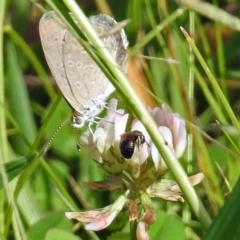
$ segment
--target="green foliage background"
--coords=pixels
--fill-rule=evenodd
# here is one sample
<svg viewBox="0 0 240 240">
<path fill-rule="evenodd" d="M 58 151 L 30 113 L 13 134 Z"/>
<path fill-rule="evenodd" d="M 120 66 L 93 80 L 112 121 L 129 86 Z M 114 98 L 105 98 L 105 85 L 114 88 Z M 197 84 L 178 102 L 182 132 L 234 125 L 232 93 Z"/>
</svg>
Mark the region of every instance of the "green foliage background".
<svg viewBox="0 0 240 240">
<path fill-rule="evenodd" d="M 239 227 L 239 195 L 240 183 L 238 182 L 240 169 L 239 152 L 239 118 L 240 40 L 239 28 L 240 4 L 236 1 L 213 1 L 206 5 L 201 4 L 197 1 L 179 1 L 135 0 L 83 1 L 77 3 L 87 16 L 105 13 L 113 16 L 118 21 L 132 19 L 125 29 L 130 43 L 129 56 L 129 69 L 137 71 L 139 75 L 130 75 L 134 82 L 138 84 L 143 91 L 139 94 L 145 103 L 159 106 L 163 103 L 167 104 L 174 112 L 178 112 L 187 122 L 189 134 L 189 147 L 180 163 L 189 176 L 202 171 L 205 175 L 204 182 L 195 188 L 198 195 L 213 223 L 209 224 L 202 211 L 197 212 L 193 206 L 191 197 L 187 196 L 184 204 L 152 200 L 158 221 L 149 228 L 151 239 L 240 239 Z M 124 239 L 130 239 L 127 209 L 120 213 L 115 221 L 105 230 L 95 233 L 85 231 L 81 224 L 70 221 L 64 217 L 64 212 L 100 208 L 110 204 L 117 198 L 117 193 L 97 192 L 83 188 L 80 182 L 100 180 L 104 178 L 104 174 L 84 151 L 78 153 L 72 129 L 69 125 L 65 125 L 54 139 L 44 158 L 38 158 L 36 153 L 42 150 L 62 122 L 71 116 L 71 109 L 58 92 L 47 65 L 42 50 L 38 30 L 38 22 L 44 10 L 61 7 L 67 11 L 67 1 L 45 1 L 33 2 L 26 0 L 17 1 L 0 0 L 1 33 L 0 42 L 0 166 L 1 173 L 0 189 L 0 239 Z M 119 92 L 113 95 L 119 99 L 119 105 L 131 113 L 139 110 L 130 107 L 126 97 Z M 192 39 L 186 39 L 180 26 L 188 32 Z M 176 177 L 175 171 L 170 168 L 169 178 Z M 175 59 L 180 63 L 173 63 L 159 58 Z M 151 95 L 147 94 L 144 78 L 146 79 Z M 153 57 L 145 59 L 143 55 Z"/>
</svg>

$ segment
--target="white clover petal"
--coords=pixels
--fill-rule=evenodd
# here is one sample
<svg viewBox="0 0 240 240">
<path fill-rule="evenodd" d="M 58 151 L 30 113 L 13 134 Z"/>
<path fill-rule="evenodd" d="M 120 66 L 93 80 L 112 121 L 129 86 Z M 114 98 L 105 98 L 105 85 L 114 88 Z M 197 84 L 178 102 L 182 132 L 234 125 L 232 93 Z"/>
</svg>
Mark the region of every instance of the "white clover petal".
<svg viewBox="0 0 240 240">
<path fill-rule="evenodd" d="M 165 117 L 161 108 L 160 108 L 157 107 L 153 109 L 152 114 L 153 118 L 158 126 L 163 125 L 164 125 L 165 121 L 164 119 Z"/>
<path fill-rule="evenodd" d="M 150 151 L 151 150 L 150 147 L 149 142 L 150 144 L 150 137 L 148 133 L 143 125 L 139 120 L 135 119 L 132 123 L 131 131 L 137 130 L 138 131 L 142 132 L 145 138 L 145 143 L 143 145 L 139 146 L 139 150 L 140 152 L 139 157 L 139 161 L 140 165 L 149 157 Z"/>
<path fill-rule="evenodd" d="M 119 155 L 120 153 L 120 148 L 119 150 L 120 144 L 120 137 L 125 131 L 129 115 L 130 114 L 119 115 L 119 113 L 116 117 L 115 124 L 114 141 L 114 147 Z"/>
<path fill-rule="evenodd" d="M 118 213 L 119 212 L 115 211 L 108 214 L 102 215 L 98 217 L 93 221 L 85 225 L 85 229 L 87 230 L 98 231 L 103 229 L 110 225 Z"/>
<path fill-rule="evenodd" d="M 146 161 L 149 156 L 150 152 L 150 146 L 146 143 L 144 143 L 141 147 L 140 145 L 140 149 L 139 160 L 141 166 L 145 161 Z"/>
<path fill-rule="evenodd" d="M 185 123 L 183 122 L 181 122 L 179 126 L 178 136 L 178 140 L 176 145 L 175 148 L 175 154 L 177 158 L 181 158 L 186 148 L 187 144 L 187 133 L 185 127 Z"/>
<path fill-rule="evenodd" d="M 140 223 L 139 221 L 137 225 L 136 234 L 137 240 L 150 240 L 149 231 L 148 233 L 149 226 L 144 222 L 140 221 Z"/>
<path fill-rule="evenodd" d="M 107 133 L 105 132 L 103 128 L 98 128 L 95 133 L 96 134 L 95 136 L 97 140 L 96 143 L 97 148 L 101 154 L 103 154 L 105 149 L 106 141 L 107 137 Z"/>
<path fill-rule="evenodd" d="M 174 153 L 177 158 L 180 158 L 183 154 L 185 150 L 187 143 L 187 133 L 185 127 L 185 123 L 179 116 L 179 114 L 175 113 L 171 113 L 167 106 L 163 105 L 162 105 L 161 109 L 157 108 L 153 109 L 152 114 L 154 119 L 159 126 L 164 126 L 168 128 L 171 132 L 172 138 L 171 142 L 170 139 L 167 141 L 170 147 L 174 149 Z"/>
<path fill-rule="evenodd" d="M 93 135 L 89 132 L 91 131 L 85 131 L 81 136 L 80 141 L 80 145 L 86 146 L 94 144 L 93 143 Z"/>
<path fill-rule="evenodd" d="M 115 114 L 119 111 L 123 113 L 120 113 L 123 115 L 124 114 L 124 110 L 120 111 L 122 110 L 119 110 L 115 109 L 117 108 L 117 101 L 118 103 L 117 99 L 111 99 L 109 102 L 108 107 L 107 114 L 105 118 L 100 121 L 99 122 L 97 126 L 98 127 L 102 127 L 106 129 L 109 129 L 107 128 L 115 123 L 115 119 L 117 114 Z"/>
<path fill-rule="evenodd" d="M 120 135 L 124 133 L 126 128 L 127 123 L 129 115 L 130 114 L 123 114 L 125 115 L 119 114 L 117 114 L 115 118 L 115 131 L 119 133 Z"/>
<path fill-rule="evenodd" d="M 96 140 L 100 138 L 104 132 L 104 129 L 102 128 L 97 128 L 95 132 L 94 131 L 94 136 Z M 91 132 L 90 134 L 92 135 Z"/>
<path fill-rule="evenodd" d="M 98 149 L 95 142 L 94 143 L 94 138 L 92 133 L 88 130 L 89 131 L 84 132 L 79 140 L 79 143 L 80 147 L 84 147 L 85 148 L 89 151 L 90 155 L 91 158 L 97 161 L 99 161 L 101 158 L 101 154 Z"/>
<path fill-rule="evenodd" d="M 110 123 L 108 127 L 108 129 L 104 129 L 104 130 L 107 135 L 105 147 L 105 149 L 103 150 L 108 151 L 112 145 L 114 141 L 114 123 Z"/>
<path fill-rule="evenodd" d="M 172 132 L 172 133 L 174 136 L 175 141 L 174 142 L 175 144 L 178 140 L 178 134 L 181 123 L 182 122 L 184 122 L 177 116 L 175 116 L 173 120 L 173 124 L 172 128 L 170 128 Z"/>
<path fill-rule="evenodd" d="M 172 151 L 174 152 L 173 147 L 173 138 L 172 133 L 169 128 L 168 128 L 164 126 L 160 126 L 159 129 L 159 130 L 161 133 L 164 139 L 167 143 L 167 144 Z"/>
<path fill-rule="evenodd" d="M 160 155 L 158 150 L 154 144 L 152 144 L 151 147 L 151 153 L 152 159 L 154 163 L 156 169 L 158 169 L 160 165 L 161 157 L 161 155 Z"/>
<path fill-rule="evenodd" d="M 131 131 L 137 130 L 141 132 L 142 132 L 143 136 L 144 135 L 146 142 L 150 142 L 150 137 L 143 124 L 137 119 L 133 120 L 131 128 Z"/>
<path fill-rule="evenodd" d="M 169 109 L 164 105 L 163 104 L 161 108 L 157 108 L 159 107 L 153 109 L 153 117 L 156 122 L 158 126 L 165 126 L 171 129 L 172 131 L 173 121 L 173 113 L 171 113 Z"/>
<path fill-rule="evenodd" d="M 89 224 L 85 225 L 85 229 L 87 230 L 91 230 L 96 231 L 103 229 L 110 225 L 118 213 L 121 211 L 127 200 L 126 196 L 124 195 L 122 195 L 118 197 L 118 198 L 113 204 L 106 207 L 102 209 L 102 213 L 99 213 Z"/>
<path fill-rule="evenodd" d="M 108 109 L 107 115 L 108 117 L 108 114 L 112 114 L 110 113 L 116 111 L 118 102 L 118 100 L 114 98 L 113 98 L 109 101 L 108 105 L 109 111 Z"/>
</svg>

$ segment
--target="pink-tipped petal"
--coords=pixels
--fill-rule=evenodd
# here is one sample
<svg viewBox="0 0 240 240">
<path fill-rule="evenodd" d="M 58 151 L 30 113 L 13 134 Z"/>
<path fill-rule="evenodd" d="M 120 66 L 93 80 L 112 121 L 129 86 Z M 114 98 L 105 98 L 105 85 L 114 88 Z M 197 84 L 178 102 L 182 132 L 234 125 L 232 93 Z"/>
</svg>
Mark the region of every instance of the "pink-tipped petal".
<svg viewBox="0 0 240 240">
<path fill-rule="evenodd" d="M 118 212 L 115 211 L 109 214 L 105 214 L 98 217 L 91 222 L 85 225 L 85 228 L 86 230 L 99 231 L 109 226 L 112 222 L 116 216 Z"/>
<path fill-rule="evenodd" d="M 185 127 L 185 123 L 183 122 L 181 122 L 179 126 L 178 136 L 178 140 L 176 145 L 175 148 L 175 154 L 177 158 L 183 157 L 182 156 L 186 148 L 187 144 L 187 133 Z"/>
</svg>

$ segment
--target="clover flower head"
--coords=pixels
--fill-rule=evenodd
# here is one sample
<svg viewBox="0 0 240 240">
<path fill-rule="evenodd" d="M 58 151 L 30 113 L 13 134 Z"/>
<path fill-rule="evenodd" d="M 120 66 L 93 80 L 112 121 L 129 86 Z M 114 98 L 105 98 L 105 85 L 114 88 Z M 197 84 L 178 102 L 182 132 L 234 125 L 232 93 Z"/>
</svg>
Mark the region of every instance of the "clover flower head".
<svg viewBox="0 0 240 240">
<path fill-rule="evenodd" d="M 90 156 L 106 173 L 106 179 L 101 181 L 83 183 L 83 186 L 96 190 L 121 191 L 126 191 L 113 204 L 101 209 L 79 213 L 66 213 L 67 218 L 74 218 L 82 222 L 87 224 L 85 228 L 89 230 L 100 230 L 108 226 L 127 202 L 129 206 L 129 221 L 137 221 L 136 235 L 138 239 L 148 239 L 148 228 L 156 219 L 151 204 L 151 198 L 159 198 L 170 201 L 184 201 L 181 190 L 175 181 L 162 179 L 163 175 L 167 172 L 168 168 L 165 162 L 141 121 L 136 119 L 129 123 L 129 114 L 122 109 L 117 109 L 117 99 L 111 99 L 108 106 L 106 117 L 98 122 L 95 131 L 88 129 L 81 137 L 79 141 L 81 145 L 87 148 Z M 187 134 L 184 122 L 177 113 L 172 113 L 164 104 L 161 108 L 157 107 L 153 109 L 147 108 L 158 127 L 159 132 L 163 137 L 166 143 L 176 158 L 182 158 L 187 145 Z M 189 178 L 190 182 L 195 185 L 202 181 L 204 174 L 200 173 Z M 139 213 L 138 206 L 142 205 L 144 210 Z M 145 235 L 145 238 L 140 237 Z"/>
<path fill-rule="evenodd" d="M 138 178 L 146 164 L 151 161 L 152 163 L 152 170 L 149 171 L 149 174 L 153 172 L 158 177 L 162 175 L 167 171 L 167 167 L 161 155 L 151 139 L 143 124 L 137 119 L 133 120 L 129 127 L 128 121 L 129 115 L 125 113 L 123 109 L 117 109 L 117 99 L 112 99 L 109 103 L 107 116 L 99 122 L 93 135 L 90 131 L 86 131 L 80 139 L 81 144 L 88 147 L 90 155 L 106 172 L 119 173 L 126 169 L 133 177 Z M 178 114 L 172 113 L 170 111 L 164 104 L 161 108 L 157 107 L 153 109 L 148 108 L 150 113 L 158 126 L 159 131 L 163 136 L 166 143 L 175 155 L 178 158 L 182 157 L 187 144 L 187 134 L 184 121 L 180 118 Z"/>
</svg>

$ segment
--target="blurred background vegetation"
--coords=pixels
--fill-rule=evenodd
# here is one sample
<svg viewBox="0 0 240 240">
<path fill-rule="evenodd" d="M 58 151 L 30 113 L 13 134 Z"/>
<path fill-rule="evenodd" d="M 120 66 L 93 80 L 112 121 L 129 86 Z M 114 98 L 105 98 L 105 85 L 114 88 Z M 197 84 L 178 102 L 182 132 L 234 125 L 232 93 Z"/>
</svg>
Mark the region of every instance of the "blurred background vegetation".
<svg viewBox="0 0 240 240">
<path fill-rule="evenodd" d="M 189 147 L 181 162 L 189 176 L 202 171 L 205 175 L 204 182 L 195 188 L 197 192 L 212 219 L 216 217 L 228 198 L 239 177 L 240 170 L 238 117 L 240 113 L 239 93 L 240 85 L 240 39 L 239 28 L 240 5 L 237 0 L 221 1 L 214 0 L 207 5 L 202 5 L 197 1 L 188 1 L 129 0 L 78 0 L 77 2 L 87 16 L 104 13 L 114 17 L 118 21 L 132 19 L 125 29 L 129 42 L 128 77 L 144 103 L 152 107 L 159 106 L 163 103 L 167 104 L 174 112 L 178 112 L 187 122 L 189 134 Z M 65 125 L 54 139 L 43 160 L 32 154 L 43 149 L 58 127 L 71 116 L 71 109 L 61 96 L 49 71 L 41 46 L 38 29 L 39 20 L 44 12 L 39 6 L 46 10 L 52 10 L 45 1 L 32 2 L 28 0 L 15 1 L 9 0 L 0 0 L 1 23 L 0 116 L 1 188 L 8 174 L 9 178 L 17 176 L 11 183 L 6 185 L 0 192 L 0 239 L 118 239 L 129 238 L 128 212 L 126 208 L 107 229 L 96 233 L 86 232 L 81 224 L 69 220 L 64 217 L 64 212 L 71 211 L 62 196 L 77 209 L 91 209 L 100 208 L 112 203 L 117 197 L 118 193 L 98 192 L 82 188 L 81 181 L 96 181 L 104 178 L 104 173 L 88 156 L 87 151 L 78 152 L 71 125 Z M 237 212 L 239 203 L 232 201 L 228 211 L 219 217 L 220 225 L 215 224 L 208 229 L 203 229 L 187 203 L 173 203 L 152 200 L 157 216 L 157 222 L 150 227 L 151 239 L 201 239 L 208 232 L 206 239 L 240 239 L 237 227 L 240 222 L 239 216 L 232 220 L 229 211 Z M 190 47 L 179 27 L 181 26 L 186 30 L 194 41 L 209 69 L 205 68 Z M 127 102 L 121 101 L 121 97 L 114 93 L 114 97 L 118 98 L 122 107 L 131 113 Z M 6 165 L 6 173 L 2 165 L 16 159 L 15 165 Z M 214 84 L 209 76 L 208 72 L 212 73 Z M 223 224 L 227 229 L 221 233 Z M 60 3 L 64 6 L 64 2 L 54 1 Z M 170 173 L 166 177 L 172 178 Z"/>
</svg>

